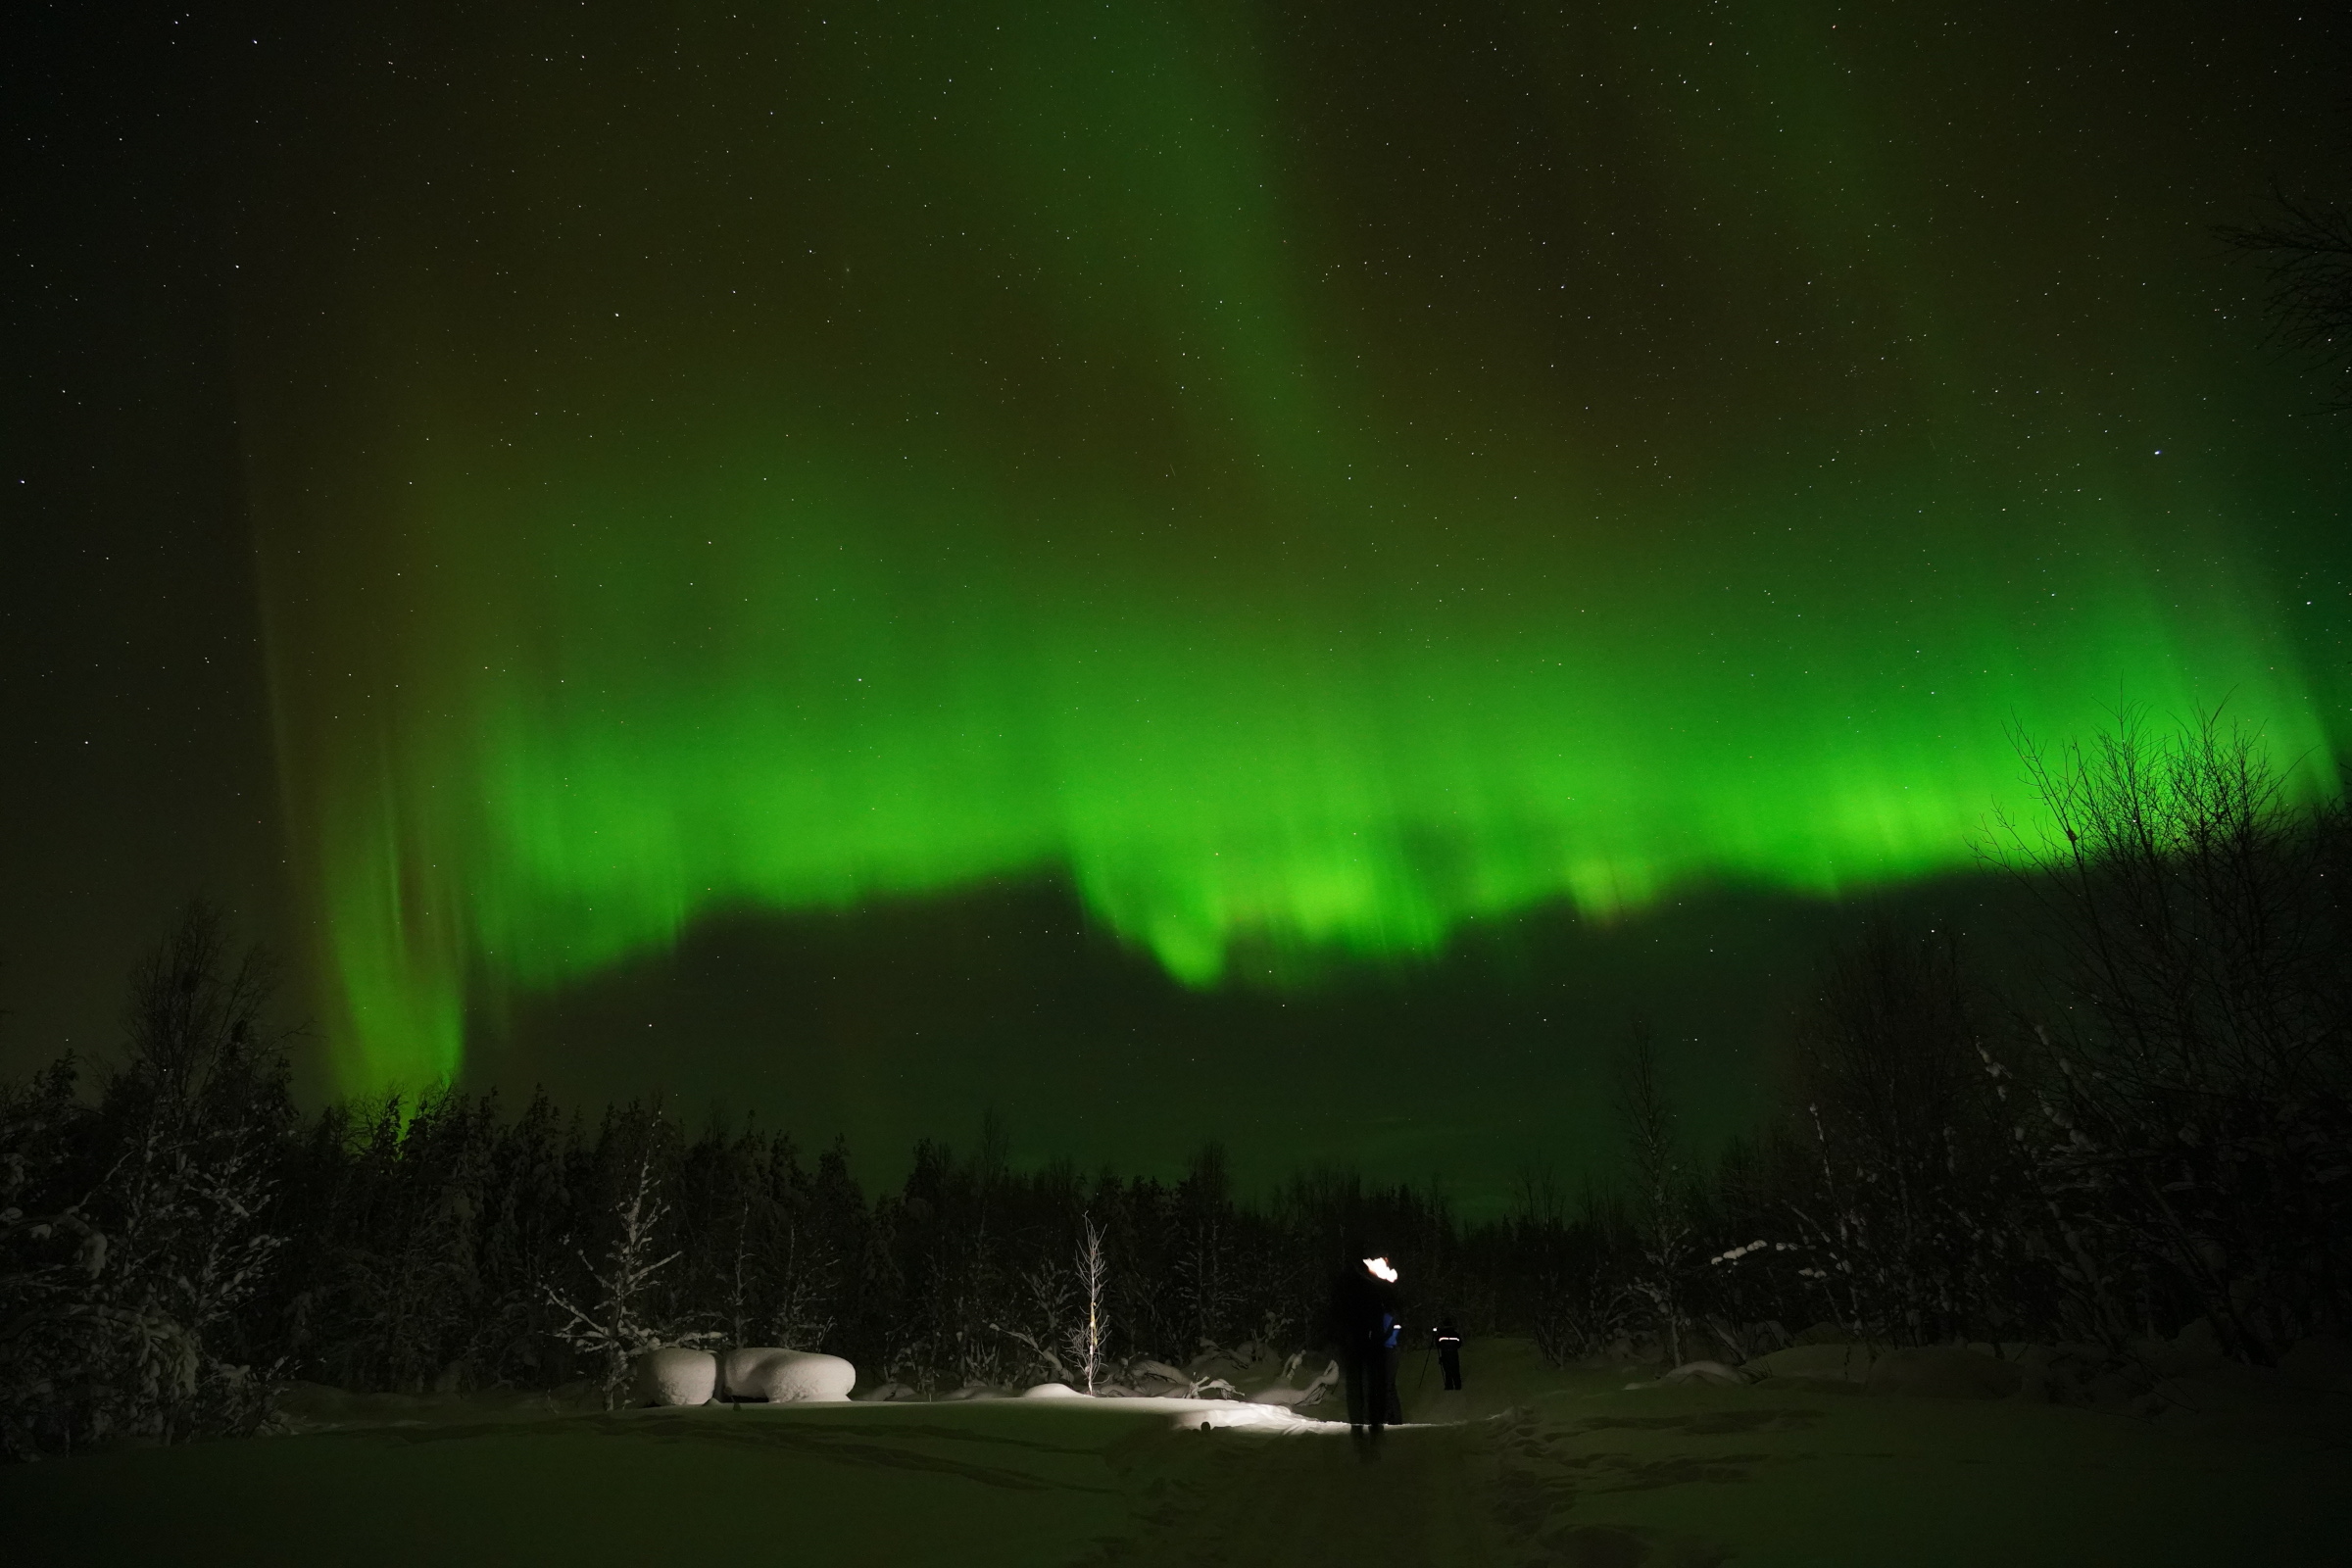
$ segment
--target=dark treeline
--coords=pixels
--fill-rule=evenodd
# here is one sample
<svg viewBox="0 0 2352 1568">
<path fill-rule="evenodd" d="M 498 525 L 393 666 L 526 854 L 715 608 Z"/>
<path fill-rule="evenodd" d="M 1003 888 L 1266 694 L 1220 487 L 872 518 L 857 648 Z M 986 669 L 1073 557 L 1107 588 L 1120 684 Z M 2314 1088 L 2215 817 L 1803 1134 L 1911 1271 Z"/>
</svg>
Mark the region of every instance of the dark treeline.
<svg viewBox="0 0 2352 1568">
<path fill-rule="evenodd" d="M 624 1352 L 674 1342 L 792 1346 L 847 1355 L 868 1376 L 923 1395 L 1075 1378 L 1068 1347 L 1085 1307 L 1075 1261 L 1091 1219 L 1108 1260 L 1103 1302 L 1112 1363 L 1191 1361 L 1203 1348 L 1303 1343 L 1347 1235 L 1379 1235 L 1421 1255 L 1450 1254 L 1460 1243 L 1442 1203 L 1410 1190 L 1368 1191 L 1353 1174 L 1300 1177 L 1264 1205 L 1237 1201 L 1218 1147 L 1203 1147 L 1176 1182 L 1007 1164 L 1003 1127 L 992 1117 L 967 1152 L 924 1142 L 902 1188 L 867 1200 L 841 1146 L 806 1155 L 787 1135 L 714 1121 L 689 1136 L 678 1120 L 645 1104 L 610 1109 L 592 1126 L 540 1100 L 510 1115 L 493 1099 L 447 1095 L 425 1101 L 406 1119 L 389 1103 L 364 1123 L 338 1108 L 312 1124 L 290 1154 L 285 1231 L 304 1239 L 256 1308 L 274 1350 L 294 1356 L 304 1375 L 354 1388 L 415 1390 L 603 1380 L 610 1369 L 566 1326 L 611 1324 L 616 1278 L 641 1268 Z M 652 1221 L 640 1255 L 631 1255 L 630 1222 L 641 1185 Z"/>
<path fill-rule="evenodd" d="M 1949 932 L 1873 925 L 1824 962 L 1811 1002 L 1789 1025 L 1787 1093 L 1754 1134 L 1717 1152 L 1688 1146 L 1658 1054 L 1638 1025 L 1618 1054 L 1622 1152 L 1613 1176 L 1570 1192 L 1534 1170 L 1506 1218 L 1464 1224 L 1440 1194 L 1321 1170 L 1245 1201 L 1212 1145 L 1175 1181 L 1010 1164 L 1000 1121 L 961 1151 L 926 1142 L 898 1191 L 868 1195 L 841 1146 L 811 1150 L 742 1120 L 689 1125 L 658 1104 L 577 1111 L 455 1093 L 297 1114 L 280 1055 L 261 1026 L 269 977 L 256 960 L 232 963 L 217 918 L 196 909 L 132 979 L 123 1062 L 85 1087 L 70 1061 L 0 1095 L 0 1434 L 17 1456 L 106 1441 L 252 1431 L 268 1418 L 270 1387 L 296 1377 L 383 1392 L 618 1385 L 631 1355 L 662 1345 L 784 1345 L 849 1356 L 867 1387 L 920 1395 L 1054 1380 L 1133 1389 L 1206 1379 L 1210 1350 L 1315 1351 L 1331 1271 L 1359 1245 L 1403 1259 L 1414 1314 L 1450 1313 L 1470 1334 L 1528 1333 L 1551 1358 L 1744 1359 L 1803 1334 L 1909 1344 L 2077 1342 L 2118 1353 L 2188 1331 L 2252 1363 L 2352 1326 L 2352 934 L 2344 899 L 2352 835 L 2340 803 L 2297 804 L 2255 743 L 2211 719 L 2174 736 L 2126 725 L 2087 746 L 2027 755 L 2047 812 L 1985 850 L 2033 895 L 2026 982 L 1988 987 Z"/>
</svg>

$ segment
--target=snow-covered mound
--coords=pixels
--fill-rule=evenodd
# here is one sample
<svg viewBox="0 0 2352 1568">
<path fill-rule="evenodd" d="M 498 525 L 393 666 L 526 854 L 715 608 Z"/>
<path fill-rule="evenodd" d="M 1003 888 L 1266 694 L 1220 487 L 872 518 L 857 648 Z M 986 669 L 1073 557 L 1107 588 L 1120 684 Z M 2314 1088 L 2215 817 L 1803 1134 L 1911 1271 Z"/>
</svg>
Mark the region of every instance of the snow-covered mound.
<svg viewBox="0 0 2352 1568">
<path fill-rule="evenodd" d="M 880 1403 L 920 1401 L 923 1397 L 920 1391 L 909 1385 L 892 1379 L 877 1386 L 858 1397 L 862 1402 L 876 1402 Z"/>
<path fill-rule="evenodd" d="M 1334 1359 L 1312 1380 L 1302 1388 L 1290 1386 L 1288 1378 L 1299 1359 L 1295 1355 L 1275 1382 L 1247 1396 L 1250 1402 L 1296 1408 L 1316 1404 L 1338 1385 L 1341 1375 L 1339 1363 Z"/>
<path fill-rule="evenodd" d="M 660 1405 L 700 1405 L 710 1402 L 716 1389 L 718 1367 L 714 1356 L 704 1351 L 675 1348 L 651 1351 L 639 1357 L 634 1365 L 634 1396 L 637 1403 Z"/>
<path fill-rule="evenodd" d="M 2305 1387 L 2340 1394 L 2352 1394 L 2352 1341 L 2316 1335 L 2299 1341 L 2278 1362 L 2278 1371 Z"/>
<path fill-rule="evenodd" d="M 1118 1408 L 1164 1413 L 1173 1427 L 1182 1430 L 1210 1429 L 1238 1429 L 1294 1434 L 1342 1430 L 1336 1424 L 1301 1416 L 1287 1408 L 1249 1401 L 1156 1397 L 1142 1397 L 1118 1401 Z"/>
<path fill-rule="evenodd" d="M 1061 1399 L 1084 1398 L 1088 1396 L 1065 1384 L 1057 1382 L 1048 1382 L 1023 1390 L 1019 1396 L 1026 1399 Z"/>
<path fill-rule="evenodd" d="M 1823 1343 L 1793 1346 L 1752 1358 L 1744 1364 L 1749 1373 L 1768 1376 L 1863 1383 L 1877 1352 L 1872 1347 L 1858 1344 Z"/>
<path fill-rule="evenodd" d="M 1938 1346 L 1888 1350 L 1872 1360 L 1865 1382 L 1872 1391 L 1935 1397 L 2002 1398 L 2017 1395 L 2026 1383 L 2026 1371 L 2019 1363 L 1983 1354 L 1962 1348 Z"/>
<path fill-rule="evenodd" d="M 746 1348 L 729 1351 L 725 1359 L 725 1390 L 732 1398 L 762 1399 L 772 1403 L 849 1400 L 857 1376 L 854 1364 L 839 1356 L 774 1348 Z"/>
</svg>

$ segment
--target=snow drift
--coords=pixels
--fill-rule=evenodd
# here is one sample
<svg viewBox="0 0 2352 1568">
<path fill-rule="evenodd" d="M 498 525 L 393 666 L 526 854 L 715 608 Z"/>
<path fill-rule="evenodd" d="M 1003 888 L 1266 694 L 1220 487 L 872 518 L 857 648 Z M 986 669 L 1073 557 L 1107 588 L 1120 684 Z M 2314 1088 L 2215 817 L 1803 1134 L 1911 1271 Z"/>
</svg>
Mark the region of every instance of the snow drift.
<svg viewBox="0 0 2352 1568">
<path fill-rule="evenodd" d="M 840 1356 L 776 1348 L 743 1348 L 728 1352 L 724 1359 L 722 1388 L 728 1396 L 741 1399 L 761 1399 L 772 1403 L 849 1400 L 857 1376 L 855 1365 Z"/>
<path fill-rule="evenodd" d="M 639 1357 L 634 1366 L 634 1395 L 636 1403 L 659 1405 L 703 1405 L 712 1398 L 717 1383 L 717 1358 L 706 1351 L 673 1348 L 650 1351 Z"/>
</svg>

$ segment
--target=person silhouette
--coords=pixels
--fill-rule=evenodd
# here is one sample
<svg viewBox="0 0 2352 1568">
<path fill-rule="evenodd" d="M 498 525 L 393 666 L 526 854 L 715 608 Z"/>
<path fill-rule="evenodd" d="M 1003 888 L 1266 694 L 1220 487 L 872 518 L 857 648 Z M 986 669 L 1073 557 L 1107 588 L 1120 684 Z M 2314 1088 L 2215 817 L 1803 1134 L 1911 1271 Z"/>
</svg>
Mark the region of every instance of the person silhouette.
<svg viewBox="0 0 2352 1568">
<path fill-rule="evenodd" d="M 1393 1299 L 1382 1313 L 1379 1335 L 1385 1397 L 1385 1417 L 1388 1424 L 1402 1424 L 1400 1368 L 1402 1324 L 1396 1315 Z"/>
<path fill-rule="evenodd" d="M 1359 1438 L 1376 1443 L 1382 1427 L 1402 1420 L 1394 1371 L 1402 1328 L 1396 1287 L 1397 1272 L 1385 1256 L 1350 1248 L 1350 1259 L 1342 1265 L 1334 1281 L 1328 1331 L 1342 1366 L 1350 1429 Z"/>
<path fill-rule="evenodd" d="M 1461 1337 L 1449 1314 L 1442 1317 L 1435 1333 L 1435 1341 L 1446 1391 L 1459 1391 L 1463 1386 L 1460 1360 Z"/>
</svg>

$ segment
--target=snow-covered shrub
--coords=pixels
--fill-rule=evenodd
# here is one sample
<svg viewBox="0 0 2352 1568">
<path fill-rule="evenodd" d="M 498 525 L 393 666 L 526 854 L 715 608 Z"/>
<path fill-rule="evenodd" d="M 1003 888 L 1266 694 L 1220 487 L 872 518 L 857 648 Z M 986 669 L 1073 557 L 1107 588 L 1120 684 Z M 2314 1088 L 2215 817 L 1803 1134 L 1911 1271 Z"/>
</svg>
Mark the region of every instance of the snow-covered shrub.
<svg viewBox="0 0 2352 1568">
<path fill-rule="evenodd" d="M 2047 815 L 2045 831 L 2012 830 L 1998 858 L 2040 897 L 2056 957 L 2046 994 L 2029 1004 L 2014 1075 L 1994 1061 L 2044 1213 L 2045 1245 L 2075 1334 L 2116 1346 L 2204 1317 L 2232 1355 L 2270 1363 L 2304 1334 L 2344 1331 L 2352 1305 L 2352 820 L 2342 801 L 2299 804 L 2254 735 L 2208 715 L 2176 733 L 2159 735 L 2132 713 L 2090 745 L 2024 751 Z"/>
<path fill-rule="evenodd" d="M 1107 1302 L 1111 1276 L 1103 1237 L 1089 1211 L 1078 1215 L 1078 1239 L 1067 1268 L 1049 1256 L 1021 1275 L 1026 1298 L 1026 1321 L 991 1325 L 1018 1353 L 1017 1383 L 1068 1383 L 1092 1395 L 1107 1369 L 1107 1348 L 1111 1326 Z"/>
<path fill-rule="evenodd" d="M 76 1418 L 71 1392 L 74 1374 L 100 1352 L 97 1334 L 82 1313 L 105 1262 L 108 1238 L 83 1212 L 85 1195 L 75 1192 L 74 1155 L 91 1115 L 74 1096 L 75 1070 L 70 1058 L 60 1060 L 24 1086 L 0 1089 L 0 1321 L 8 1326 L 0 1336 L 0 1454 L 19 1459 L 67 1445 L 88 1425 Z"/>
<path fill-rule="evenodd" d="M 219 915 L 198 904 L 132 974 L 123 1062 L 108 1075 L 96 1108 L 75 1100 L 74 1066 L 62 1061 L 26 1090 L 0 1097 L 0 1144 L 7 1152 L 0 1215 L 0 1379 L 7 1396 L 0 1436 L 12 1457 L 124 1438 L 161 1442 L 253 1431 L 269 1414 L 269 1377 L 234 1357 L 243 1347 L 239 1314 L 259 1290 L 283 1238 L 265 1222 L 275 1191 L 275 1164 L 290 1116 L 282 1056 L 260 1029 L 271 976 L 258 952 L 230 966 Z"/>
<path fill-rule="evenodd" d="M 547 1286 L 548 1298 L 565 1317 L 557 1334 L 578 1351 L 603 1365 L 602 1387 L 609 1409 L 630 1376 L 632 1362 L 660 1350 L 702 1347 L 716 1340 L 715 1332 L 685 1329 L 660 1315 L 655 1289 L 657 1276 L 679 1256 L 675 1250 L 659 1256 L 660 1233 L 668 1210 L 660 1194 L 650 1128 L 646 1147 L 638 1158 L 635 1179 L 620 1199 L 615 1211 L 615 1233 L 601 1268 L 579 1254 L 596 1290 L 585 1306 Z"/>
<path fill-rule="evenodd" d="M 1631 1194 L 1628 1209 L 1635 1249 L 1627 1287 L 1643 1304 L 1671 1364 L 1684 1361 L 1684 1340 L 1691 1309 L 1690 1279 L 1697 1251 L 1694 1186 L 1686 1164 L 1674 1107 L 1666 1092 L 1654 1043 L 1645 1027 L 1637 1024 L 1628 1049 L 1617 1064 L 1618 1110 L 1626 1142 L 1627 1173 Z"/>
<path fill-rule="evenodd" d="M 1825 1313 L 1853 1333 L 1914 1346 L 1933 1343 L 2002 1317 L 2030 1286 L 2032 1264 L 2019 1238 L 2025 1199 L 2017 1156 L 2004 1133 L 1995 1084 L 1985 1076 L 1979 1053 L 1984 1027 L 1951 938 L 1943 934 L 1905 935 L 1880 923 L 1827 963 L 1795 1036 L 1803 1108 L 1784 1173 L 1781 1237 L 1768 1252 L 1758 1241 L 1725 1250 L 1720 1263 L 1791 1266 Z"/>
</svg>

